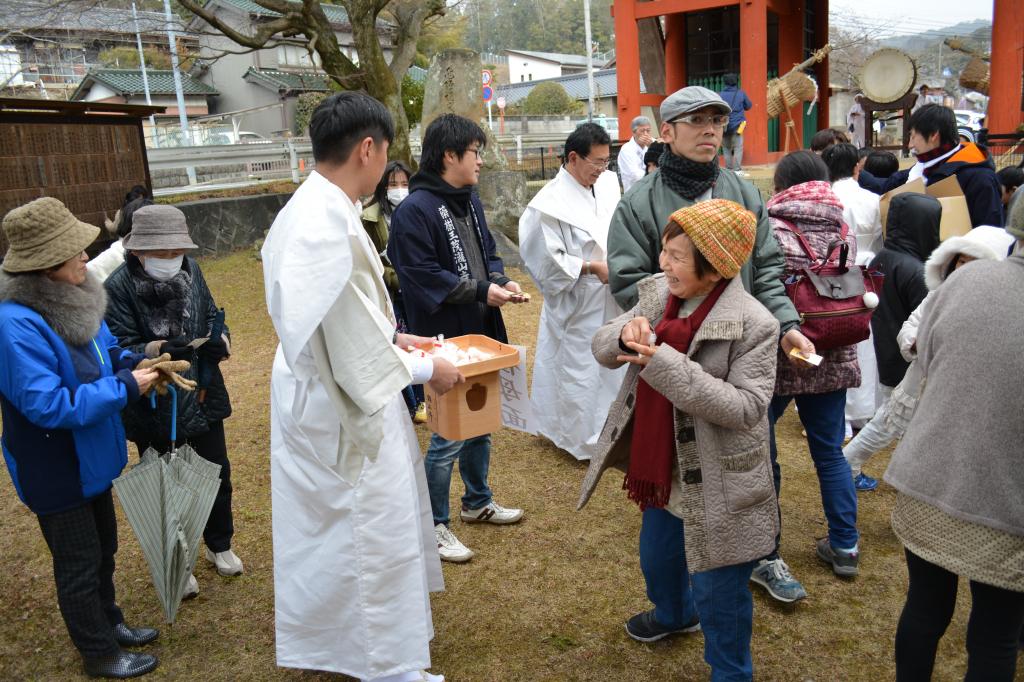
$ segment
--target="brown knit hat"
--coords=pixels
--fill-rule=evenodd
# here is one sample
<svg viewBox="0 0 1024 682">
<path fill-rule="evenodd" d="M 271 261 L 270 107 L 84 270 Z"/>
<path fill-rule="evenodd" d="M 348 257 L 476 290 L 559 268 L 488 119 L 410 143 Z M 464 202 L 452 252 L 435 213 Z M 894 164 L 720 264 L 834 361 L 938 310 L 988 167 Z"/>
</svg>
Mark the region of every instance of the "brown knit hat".
<svg viewBox="0 0 1024 682">
<path fill-rule="evenodd" d="M 80 221 L 57 199 L 50 197 L 42 197 L 8 212 L 3 220 L 3 229 L 10 246 L 4 258 L 3 270 L 14 273 L 49 269 L 60 265 L 84 251 L 100 233 L 100 228 Z"/>
<path fill-rule="evenodd" d="M 755 242 L 757 221 L 753 213 L 733 201 L 722 199 L 711 199 L 677 210 L 670 217 L 687 235 L 705 258 L 723 278 L 730 279 L 736 276 L 751 254 Z"/>
</svg>

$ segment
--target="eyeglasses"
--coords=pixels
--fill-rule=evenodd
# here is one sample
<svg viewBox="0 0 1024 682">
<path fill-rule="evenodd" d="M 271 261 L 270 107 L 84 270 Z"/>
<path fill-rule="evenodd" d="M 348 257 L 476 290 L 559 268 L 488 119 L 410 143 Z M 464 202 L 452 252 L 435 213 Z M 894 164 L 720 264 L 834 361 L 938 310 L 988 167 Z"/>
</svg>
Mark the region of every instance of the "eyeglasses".
<svg viewBox="0 0 1024 682">
<path fill-rule="evenodd" d="M 671 122 L 672 124 L 679 123 L 683 123 L 696 128 L 704 128 L 709 125 L 718 128 L 725 128 L 729 120 L 729 115 L 725 114 L 712 115 L 696 114 L 687 114 L 678 117 Z"/>
<path fill-rule="evenodd" d="M 482 153 L 482 148 L 478 147 L 476 148 L 468 148 L 467 147 L 466 152 L 470 152 L 474 153 L 477 158 L 480 158 Z"/>
<path fill-rule="evenodd" d="M 607 169 L 610 163 L 610 158 L 606 158 L 602 159 L 592 160 L 585 157 L 581 157 L 584 161 L 598 169 Z"/>
</svg>

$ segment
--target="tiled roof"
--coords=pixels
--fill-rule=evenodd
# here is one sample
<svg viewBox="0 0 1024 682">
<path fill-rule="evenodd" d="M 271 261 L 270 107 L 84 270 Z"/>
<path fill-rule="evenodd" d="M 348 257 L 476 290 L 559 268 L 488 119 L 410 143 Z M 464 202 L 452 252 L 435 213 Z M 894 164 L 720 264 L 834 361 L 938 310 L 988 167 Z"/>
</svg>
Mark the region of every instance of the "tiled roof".
<svg viewBox="0 0 1024 682">
<path fill-rule="evenodd" d="M 88 90 L 92 82 L 101 83 L 122 95 L 134 95 L 144 93 L 142 73 L 140 69 L 98 69 L 88 72 L 70 99 L 76 100 Z M 157 95 L 175 94 L 173 71 L 147 69 L 147 76 L 150 94 Z M 185 73 L 181 73 L 182 88 L 184 95 L 219 95 L 218 91 L 211 86 Z"/>
<path fill-rule="evenodd" d="M 559 63 L 559 64 L 573 66 L 586 66 L 587 62 L 586 56 L 562 53 L 556 53 L 533 51 L 506 49 L 506 52 L 518 54 Z"/>
<path fill-rule="evenodd" d="M 222 0 L 222 1 L 250 14 L 258 16 L 277 17 L 282 16 L 278 12 L 262 7 L 252 0 Z M 320 3 L 322 8 L 329 21 L 335 24 L 349 25 L 349 22 L 346 10 L 340 6 Z"/>
<path fill-rule="evenodd" d="M 312 91 L 323 92 L 328 90 L 328 77 L 322 73 L 299 73 L 268 69 L 257 69 L 251 66 L 243 76 L 246 81 L 265 87 L 275 92 L 284 91 Z"/>
<path fill-rule="evenodd" d="M 550 82 L 555 82 L 563 86 L 572 99 L 583 100 L 588 99 L 588 85 L 586 73 L 582 73 L 553 78 L 497 86 L 497 96 L 505 98 L 508 105 L 512 105 L 527 97 L 534 87 L 541 83 Z M 595 98 L 612 97 L 617 97 L 617 81 L 615 69 L 594 71 Z M 641 93 L 647 92 L 641 77 Z"/>
</svg>

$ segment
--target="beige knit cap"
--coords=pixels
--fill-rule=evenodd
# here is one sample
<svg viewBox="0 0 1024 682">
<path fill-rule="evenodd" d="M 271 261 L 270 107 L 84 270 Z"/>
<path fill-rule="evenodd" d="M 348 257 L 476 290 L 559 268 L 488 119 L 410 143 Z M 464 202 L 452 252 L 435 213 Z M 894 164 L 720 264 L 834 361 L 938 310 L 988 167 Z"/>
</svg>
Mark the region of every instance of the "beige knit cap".
<svg viewBox="0 0 1024 682">
<path fill-rule="evenodd" d="M 1024 199 L 1019 197 L 1013 203 L 1005 228 L 1006 232 L 1018 240 L 1024 240 Z"/>
<path fill-rule="evenodd" d="M 13 273 L 49 269 L 60 265 L 81 253 L 96 239 L 100 232 L 99 228 L 78 220 L 58 198 L 42 197 L 8 212 L 3 220 L 3 229 L 10 246 L 4 258 L 3 270 Z"/>
</svg>

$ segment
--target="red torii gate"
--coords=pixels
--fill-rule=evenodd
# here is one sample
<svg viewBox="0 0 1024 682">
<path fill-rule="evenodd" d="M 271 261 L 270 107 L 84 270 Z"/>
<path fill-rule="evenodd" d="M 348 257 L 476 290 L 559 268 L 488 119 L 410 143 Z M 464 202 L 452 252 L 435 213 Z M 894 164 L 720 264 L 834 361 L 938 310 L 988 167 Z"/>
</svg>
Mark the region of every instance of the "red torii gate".
<svg viewBox="0 0 1024 682">
<path fill-rule="evenodd" d="M 739 6 L 740 64 L 739 73 L 743 87 L 753 103 L 744 134 L 744 163 L 759 164 L 774 161 L 781 154 L 768 152 L 767 88 L 769 59 L 768 50 L 768 11 L 778 15 L 778 64 L 780 75 L 804 60 L 807 7 L 811 7 L 814 19 L 813 34 L 818 44 L 805 45 L 810 51 L 822 47 L 828 36 L 828 0 L 615 0 L 612 10 L 615 28 L 618 93 L 617 98 L 620 139 L 628 139 L 631 120 L 640 114 L 642 106 L 658 107 L 667 95 L 687 85 L 686 52 L 686 13 Z M 640 94 L 640 31 L 637 21 L 665 17 L 664 28 L 664 92 Z M 828 127 L 828 63 L 827 58 L 813 68 L 822 93 L 817 116 L 817 129 Z M 794 119 L 798 144 L 802 139 L 803 117 L 797 114 Z M 644 79 L 651 91 L 651 81 L 661 81 L 660 77 Z"/>
<path fill-rule="evenodd" d="M 1015 132 L 1024 120 L 1022 113 L 1024 109 L 1024 65 L 1024 3 L 1019 0 L 994 0 L 990 81 L 990 97 L 986 124 L 990 132 L 1003 134 Z"/>
</svg>

